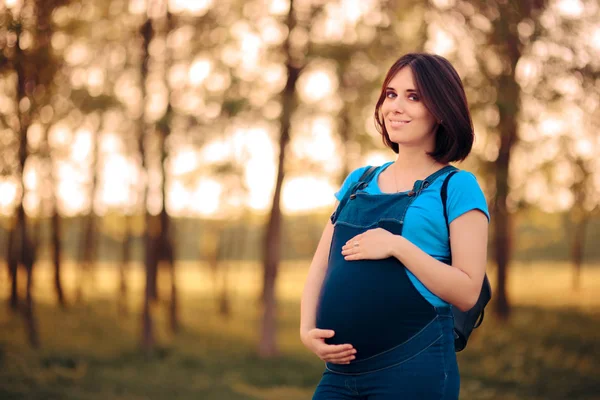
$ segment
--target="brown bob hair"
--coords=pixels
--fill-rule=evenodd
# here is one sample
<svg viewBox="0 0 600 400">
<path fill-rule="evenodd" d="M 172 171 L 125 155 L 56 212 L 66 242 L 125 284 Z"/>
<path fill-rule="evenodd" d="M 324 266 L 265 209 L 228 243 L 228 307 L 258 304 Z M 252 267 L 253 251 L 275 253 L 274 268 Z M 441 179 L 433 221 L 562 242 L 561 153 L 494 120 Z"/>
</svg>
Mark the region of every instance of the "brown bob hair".
<svg viewBox="0 0 600 400">
<path fill-rule="evenodd" d="M 393 78 L 401 69 L 407 66 L 411 68 L 417 91 L 424 105 L 440 124 L 437 129 L 435 140 L 435 148 L 429 155 L 439 162 L 444 163 L 464 160 L 471 151 L 474 139 L 473 125 L 462 81 L 454 68 L 447 59 L 438 55 L 423 53 L 409 53 L 398 59 L 389 70 L 383 83 L 381 92 L 375 108 L 375 124 L 378 131 L 382 136 L 384 144 L 392 149 L 397 154 L 399 150 L 398 144 L 391 141 L 383 120 L 380 109 L 386 98 L 386 89 Z"/>
</svg>

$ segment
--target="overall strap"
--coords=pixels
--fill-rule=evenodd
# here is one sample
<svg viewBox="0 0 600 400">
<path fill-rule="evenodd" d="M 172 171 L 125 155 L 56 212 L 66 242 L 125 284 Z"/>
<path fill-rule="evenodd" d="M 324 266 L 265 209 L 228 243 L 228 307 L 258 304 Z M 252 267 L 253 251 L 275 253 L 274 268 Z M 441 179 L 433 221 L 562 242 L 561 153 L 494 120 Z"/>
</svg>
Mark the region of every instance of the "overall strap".
<svg viewBox="0 0 600 400">
<path fill-rule="evenodd" d="M 459 170 L 455 167 L 451 165 L 448 165 L 435 172 L 423 180 L 423 187 L 425 188 L 427 187 L 440 176 L 451 171 L 457 171 Z"/>
<path fill-rule="evenodd" d="M 355 196 L 355 192 L 366 187 L 373 177 L 377 169 L 377 166 L 369 166 L 363 173 L 357 182 L 352 185 L 345 193 L 334 213 L 332 214 L 331 218 L 331 222 L 335 224 L 338 215 L 341 210 L 345 205 L 348 201 L 351 196 Z"/>
<path fill-rule="evenodd" d="M 378 167 L 374 166 L 369 166 L 363 173 L 359 179 L 358 183 L 361 184 L 356 188 L 358 189 L 362 189 L 367 186 L 373 177 L 374 174 Z"/>
</svg>

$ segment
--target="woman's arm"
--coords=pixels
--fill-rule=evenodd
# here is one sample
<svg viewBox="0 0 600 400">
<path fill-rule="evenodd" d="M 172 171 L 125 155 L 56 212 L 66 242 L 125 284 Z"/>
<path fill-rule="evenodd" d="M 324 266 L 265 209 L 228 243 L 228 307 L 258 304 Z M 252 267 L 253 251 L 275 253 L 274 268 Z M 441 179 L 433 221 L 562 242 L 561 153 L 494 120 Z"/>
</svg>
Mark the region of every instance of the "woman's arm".
<svg viewBox="0 0 600 400">
<path fill-rule="evenodd" d="M 331 244 L 334 228 L 330 220 L 324 229 L 310 266 L 301 298 L 301 320 L 300 329 L 301 335 L 305 334 L 310 330 L 316 328 L 316 310 L 322 284 L 326 273 L 329 255 L 329 249 Z"/>
<path fill-rule="evenodd" d="M 325 343 L 325 339 L 333 337 L 335 332 L 329 329 L 316 329 L 316 314 L 320 293 L 328 265 L 329 251 L 332 239 L 334 228 L 332 223 L 329 220 L 322 235 L 311 263 L 303 292 L 301 300 L 301 312 L 300 335 L 303 344 L 323 361 L 339 364 L 349 364 L 355 357 L 356 351 L 351 344 L 330 345 Z"/>
<path fill-rule="evenodd" d="M 477 301 L 480 294 L 487 261 L 488 221 L 486 215 L 477 210 L 472 210 L 455 219 L 450 225 L 450 234 L 452 261 L 452 267 L 435 259 L 401 236 L 395 236 L 394 244 L 392 248 L 392 255 L 402 262 L 432 293 L 463 311 L 472 308 Z"/>
<path fill-rule="evenodd" d="M 351 239 L 342 249 L 342 253 L 347 260 L 369 259 L 379 259 L 393 256 L 403 263 L 432 293 L 463 311 L 471 309 L 479 297 L 484 276 L 487 259 L 488 222 L 485 214 L 478 210 L 472 210 L 454 219 L 450 225 L 450 234 L 452 258 L 452 267 L 432 257 L 402 236 L 393 234 L 380 228 L 370 230 Z M 358 243 L 358 248 L 353 244 Z"/>
</svg>

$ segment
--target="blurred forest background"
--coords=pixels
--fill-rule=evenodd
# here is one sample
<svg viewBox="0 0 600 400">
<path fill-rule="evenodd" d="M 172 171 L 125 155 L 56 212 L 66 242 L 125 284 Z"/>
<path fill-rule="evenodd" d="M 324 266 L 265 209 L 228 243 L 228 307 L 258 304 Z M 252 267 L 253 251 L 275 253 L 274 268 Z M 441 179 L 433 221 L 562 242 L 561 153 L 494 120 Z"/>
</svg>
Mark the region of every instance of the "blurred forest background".
<svg viewBox="0 0 600 400">
<path fill-rule="evenodd" d="M 299 341 L 299 299 L 308 264 L 334 203 L 333 194 L 351 169 L 394 159 L 373 127 L 373 110 L 385 72 L 400 55 L 410 51 L 428 51 L 448 57 L 463 78 L 477 131 L 473 154 L 459 167 L 475 172 L 488 198 L 492 217 L 488 272 L 495 293 L 484 323 L 459 358 L 462 375 L 461 399 L 600 399 L 600 160 L 600 3 L 594 0 L 5 0 L 0 3 L 0 301 L 0 399 L 309 399 L 324 367 Z"/>
</svg>

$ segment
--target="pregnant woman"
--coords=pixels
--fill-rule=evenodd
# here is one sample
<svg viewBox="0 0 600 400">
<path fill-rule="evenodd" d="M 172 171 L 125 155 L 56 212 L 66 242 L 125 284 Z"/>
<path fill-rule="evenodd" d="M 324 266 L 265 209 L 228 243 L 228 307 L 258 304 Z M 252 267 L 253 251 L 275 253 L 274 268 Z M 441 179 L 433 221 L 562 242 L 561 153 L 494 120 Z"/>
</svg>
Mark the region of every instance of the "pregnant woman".
<svg viewBox="0 0 600 400">
<path fill-rule="evenodd" d="M 311 264 L 302 297 L 300 335 L 305 346 L 326 362 L 326 368 L 312 400 L 430 400 L 458 399 L 460 382 L 454 347 L 452 306 L 467 311 L 477 302 L 485 272 L 489 216 L 485 198 L 474 176 L 466 171 L 458 171 L 448 163 L 465 160 L 471 150 L 474 138 L 473 127 L 462 82 L 452 65 L 442 56 L 420 53 L 406 54 L 395 62 L 386 75 L 375 109 L 375 122 L 385 144 L 397 154 L 396 160 L 374 168 L 362 167 L 349 174 L 336 196 L 339 202 L 324 230 Z M 452 173 L 452 179 L 447 182 L 446 216 L 440 194 L 443 182 Z"/>
</svg>

